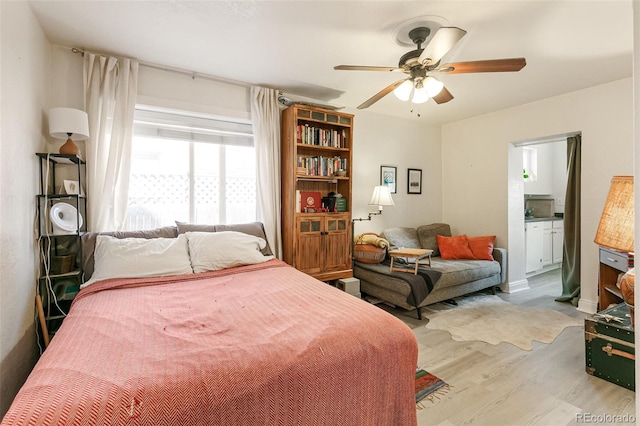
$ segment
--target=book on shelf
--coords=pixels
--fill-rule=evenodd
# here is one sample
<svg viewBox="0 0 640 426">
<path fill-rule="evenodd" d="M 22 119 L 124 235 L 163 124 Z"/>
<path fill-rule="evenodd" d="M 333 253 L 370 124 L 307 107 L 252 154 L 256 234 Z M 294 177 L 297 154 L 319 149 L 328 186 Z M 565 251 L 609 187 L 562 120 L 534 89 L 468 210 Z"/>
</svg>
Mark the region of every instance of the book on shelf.
<svg viewBox="0 0 640 426">
<path fill-rule="evenodd" d="M 301 211 L 306 212 L 310 210 L 313 212 L 319 212 L 322 207 L 321 200 L 321 192 L 316 192 L 300 191 Z"/>
<path fill-rule="evenodd" d="M 346 212 L 347 210 L 347 199 L 343 197 L 340 197 L 336 198 L 336 211 L 339 212 Z"/>
<path fill-rule="evenodd" d="M 313 127 L 308 124 L 299 124 L 297 127 L 297 131 L 296 138 L 298 143 L 310 145 L 321 146 L 336 148 L 346 148 L 346 132 L 343 128 L 342 130 L 318 128 Z"/>
<path fill-rule="evenodd" d="M 347 170 L 347 159 L 336 156 L 332 157 L 318 156 L 312 156 L 298 155 L 296 165 L 298 170 L 301 171 L 305 170 L 307 172 L 305 173 L 296 172 L 299 174 L 304 174 L 312 176 L 334 176 L 336 171 L 341 170 Z"/>
</svg>

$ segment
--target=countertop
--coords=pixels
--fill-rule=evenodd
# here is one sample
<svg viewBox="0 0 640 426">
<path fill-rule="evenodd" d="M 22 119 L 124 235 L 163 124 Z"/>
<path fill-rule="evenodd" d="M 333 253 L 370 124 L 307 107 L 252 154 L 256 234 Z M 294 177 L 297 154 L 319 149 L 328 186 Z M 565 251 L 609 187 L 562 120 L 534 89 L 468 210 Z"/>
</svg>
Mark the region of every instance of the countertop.
<svg viewBox="0 0 640 426">
<path fill-rule="evenodd" d="M 525 221 L 526 223 L 531 222 L 550 221 L 555 220 L 563 220 L 563 217 L 559 217 L 556 216 L 552 217 L 525 217 Z"/>
</svg>

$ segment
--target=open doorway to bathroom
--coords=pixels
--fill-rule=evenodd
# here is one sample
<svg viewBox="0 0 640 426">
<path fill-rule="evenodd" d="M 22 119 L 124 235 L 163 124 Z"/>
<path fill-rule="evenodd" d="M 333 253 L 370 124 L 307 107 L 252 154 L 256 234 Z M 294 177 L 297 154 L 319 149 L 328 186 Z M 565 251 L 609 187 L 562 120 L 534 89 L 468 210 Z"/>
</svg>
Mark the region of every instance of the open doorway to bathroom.
<svg viewBox="0 0 640 426">
<path fill-rule="evenodd" d="M 527 288 L 536 281 L 532 277 L 548 273 L 561 274 L 565 278 L 562 264 L 568 261 L 570 269 L 573 270 L 574 254 L 567 258 L 567 248 L 574 251 L 574 244 L 570 241 L 567 247 L 565 230 L 568 225 L 570 237 L 574 235 L 575 229 L 579 229 L 579 210 L 577 216 L 574 206 L 576 195 L 579 201 L 579 157 L 568 146 L 575 147 L 575 141 L 580 139 L 579 132 L 564 134 L 515 142 L 509 146 L 509 186 L 508 203 L 510 262 L 509 260 L 510 277 L 516 278 L 511 283 L 508 291 L 512 292 Z M 571 223 L 567 224 L 566 206 L 568 189 L 571 204 L 568 217 Z M 558 297 L 566 293 L 563 282 L 562 287 L 558 289 Z M 577 160 L 578 167 L 571 170 L 568 165 L 576 165 Z M 573 187 L 578 189 L 577 195 Z"/>
</svg>

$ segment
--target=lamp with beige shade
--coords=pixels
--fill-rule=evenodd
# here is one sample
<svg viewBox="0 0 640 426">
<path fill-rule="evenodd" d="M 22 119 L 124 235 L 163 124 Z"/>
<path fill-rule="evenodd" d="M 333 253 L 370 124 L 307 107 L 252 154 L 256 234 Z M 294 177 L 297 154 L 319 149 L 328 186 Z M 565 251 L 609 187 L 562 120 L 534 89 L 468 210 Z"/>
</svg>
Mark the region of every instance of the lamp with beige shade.
<svg viewBox="0 0 640 426">
<path fill-rule="evenodd" d="M 622 252 L 634 253 L 634 176 L 614 176 L 611 181 L 611 186 L 600 221 L 594 242 L 599 245 Z M 620 281 L 620 288 L 624 301 L 629 307 L 631 315 L 632 324 L 634 324 L 634 281 L 635 277 L 634 268 L 630 268 L 622 277 Z"/>
</svg>

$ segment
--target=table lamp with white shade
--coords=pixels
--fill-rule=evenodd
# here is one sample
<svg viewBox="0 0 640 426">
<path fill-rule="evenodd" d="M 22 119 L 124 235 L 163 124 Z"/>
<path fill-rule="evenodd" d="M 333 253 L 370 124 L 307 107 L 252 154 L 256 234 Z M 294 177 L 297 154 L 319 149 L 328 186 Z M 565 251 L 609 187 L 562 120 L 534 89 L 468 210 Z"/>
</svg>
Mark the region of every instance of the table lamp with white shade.
<svg viewBox="0 0 640 426">
<path fill-rule="evenodd" d="M 73 140 L 84 140 L 89 137 L 88 114 L 81 110 L 71 108 L 57 107 L 49 110 L 49 132 L 52 137 L 60 139 L 67 139 L 66 143 L 61 146 L 59 150 L 59 154 L 77 155 L 79 151 Z"/>
</svg>

